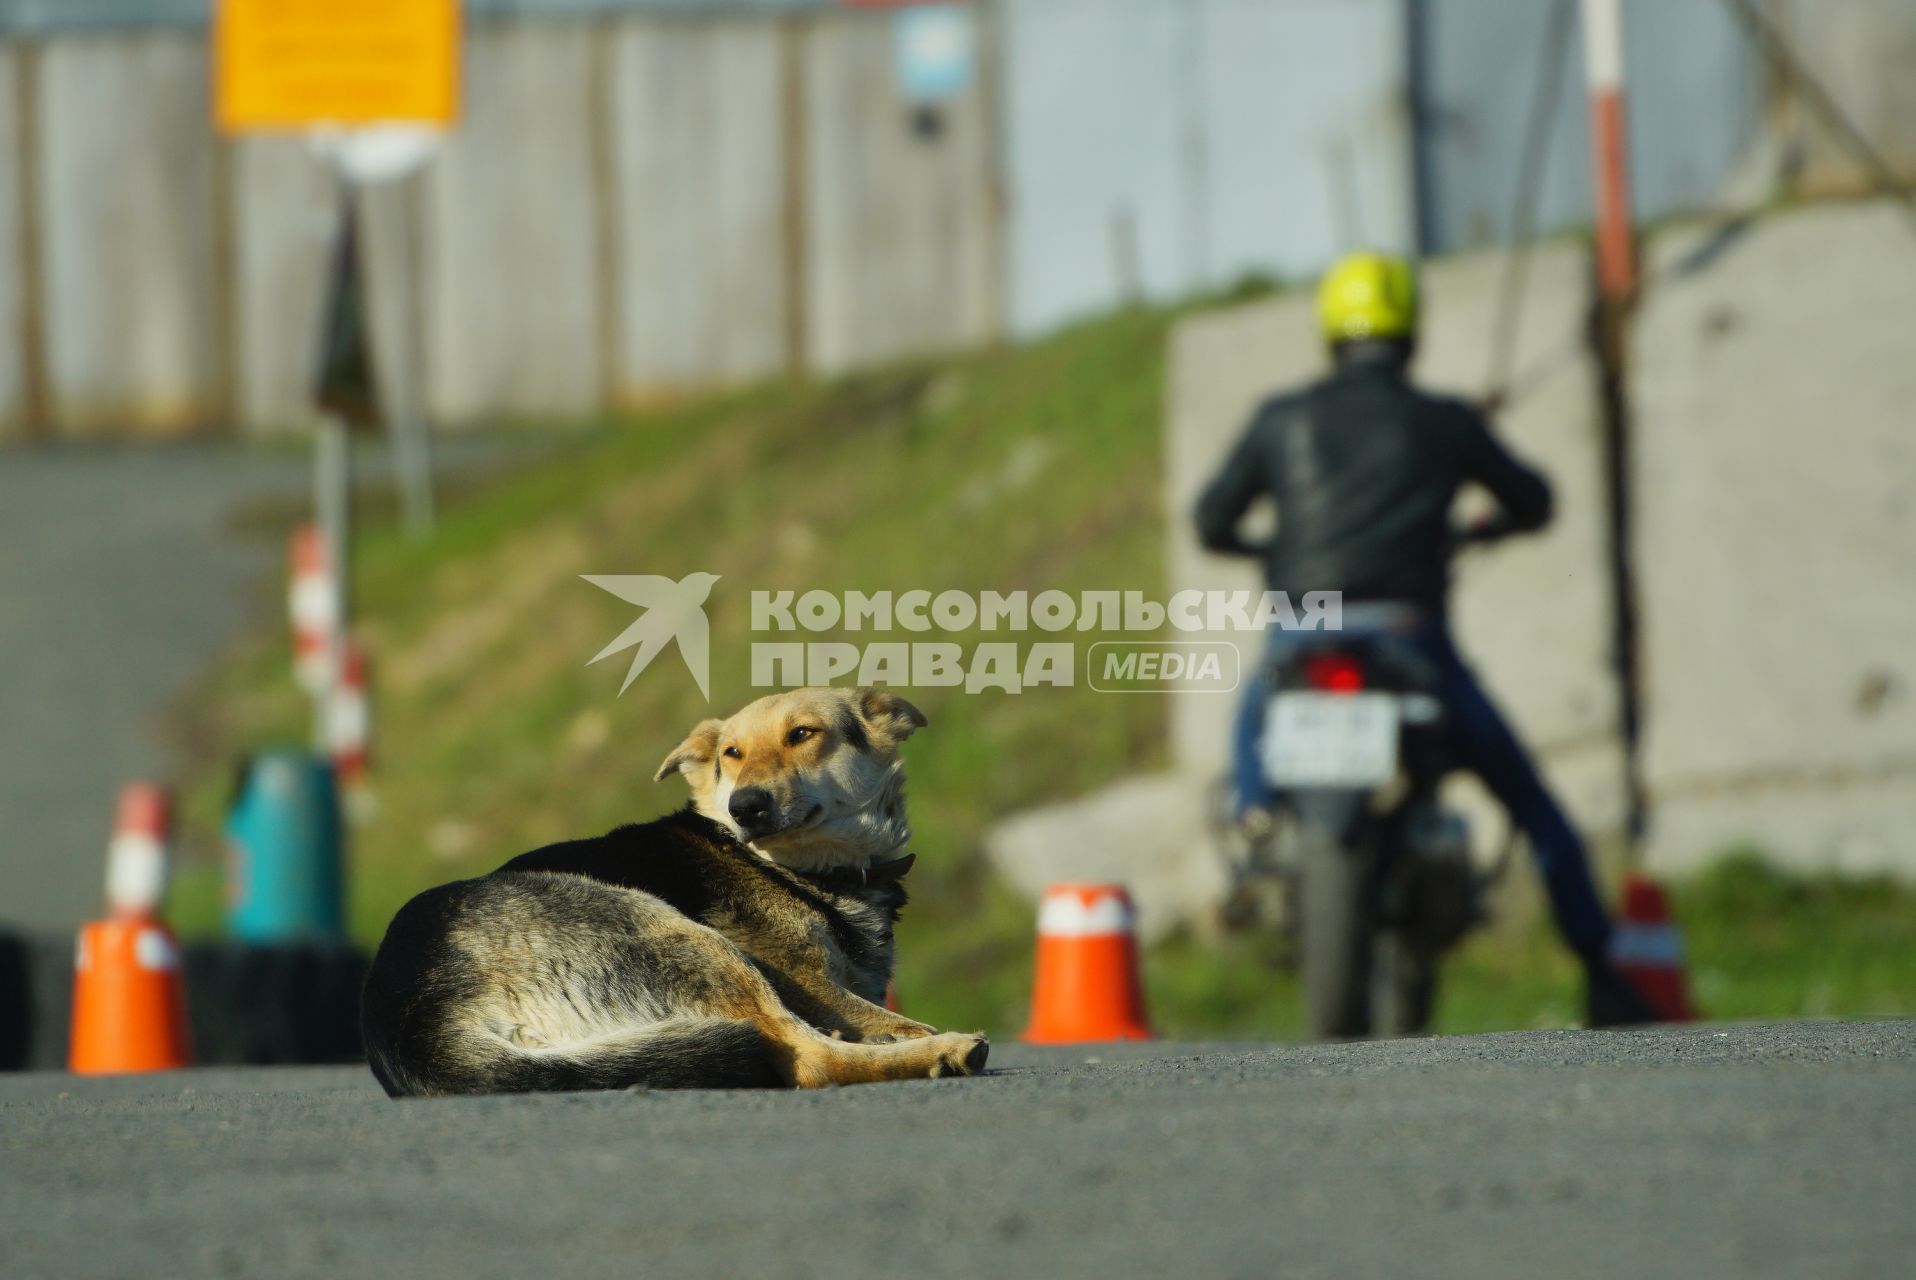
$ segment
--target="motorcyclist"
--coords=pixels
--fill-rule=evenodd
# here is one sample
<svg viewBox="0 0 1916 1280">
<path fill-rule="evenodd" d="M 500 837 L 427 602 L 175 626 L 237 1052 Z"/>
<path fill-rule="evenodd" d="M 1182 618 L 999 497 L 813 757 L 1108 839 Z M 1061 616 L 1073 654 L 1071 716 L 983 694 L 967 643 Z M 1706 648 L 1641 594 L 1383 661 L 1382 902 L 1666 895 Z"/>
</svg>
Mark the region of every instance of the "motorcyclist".
<svg viewBox="0 0 1916 1280">
<path fill-rule="evenodd" d="M 1341 591 L 1347 619 L 1369 617 L 1428 662 L 1438 681 L 1455 758 L 1483 781 L 1526 835 L 1561 933 L 1586 970 L 1589 1019 L 1595 1026 L 1650 1021 L 1655 1014 L 1606 958 L 1612 927 L 1593 882 L 1584 845 L 1508 725 L 1457 652 L 1446 618 L 1450 560 L 1461 541 L 1541 529 L 1552 516 L 1552 493 L 1546 480 L 1499 444 L 1481 413 L 1461 401 L 1425 394 L 1407 377 L 1419 331 L 1419 289 L 1412 264 L 1395 256 L 1358 252 L 1337 263 L 1319 285 L 1318 320 L 1335 368 L 1320 382 L 1264 401 L 1197 506 L 1196 523 L 1202 543 L 1212 551 L 1262 558 L 1270 587 L 1298 599 L 1305 591 Z M 1258 749 L 1269 692 L 1260 678 L 1248 680 L 1234 746 L 1233 781 L 1239 818 L 1249 828 L 1268 827 L 1272 800 Z M 1499 509 L 1461 537 L 1450 516 L 1455 496 L 1466 483 L 1487 489 Z M 1273 499 L 1280 517 L 1274 538 L 1254 544 L 1239 532 L 1240 521 L 1259 498 Z"/>
</svg>

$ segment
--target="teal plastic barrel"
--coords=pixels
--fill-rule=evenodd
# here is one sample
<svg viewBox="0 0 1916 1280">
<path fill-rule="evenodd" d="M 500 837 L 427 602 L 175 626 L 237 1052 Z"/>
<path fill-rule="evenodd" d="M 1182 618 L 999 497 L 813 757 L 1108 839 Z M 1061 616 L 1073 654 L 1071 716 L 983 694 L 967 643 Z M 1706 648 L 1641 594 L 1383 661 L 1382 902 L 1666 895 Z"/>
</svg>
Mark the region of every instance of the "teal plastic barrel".
<svg viewBox="0 0 1916 1280">
<path fill-rule="evenodd" d="M 259 944 L 281 943 L 297 939 L 339 939 L 344 933 L 342 854 L 343 830 L 338 788 L 330 762 L 301 750 L 285 749 L 259 754 L 244 765 L 226 826 L 228 845 L 228 933 L 238 940 Z"/>
</svg>

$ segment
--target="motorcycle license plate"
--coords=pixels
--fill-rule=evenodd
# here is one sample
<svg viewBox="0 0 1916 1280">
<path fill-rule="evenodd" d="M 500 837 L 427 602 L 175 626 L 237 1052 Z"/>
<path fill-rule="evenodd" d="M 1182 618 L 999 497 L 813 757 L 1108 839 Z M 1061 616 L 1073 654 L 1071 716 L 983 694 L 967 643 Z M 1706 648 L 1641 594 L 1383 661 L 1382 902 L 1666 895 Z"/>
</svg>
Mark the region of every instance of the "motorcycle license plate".
<svg viewBox="0 0 1916 1280">
<path fill-rule="evenodd" d="M 1262 748 L 1267 780 L 1279 787 L 1371 787 L 1386 783 L 1395 775 L 1398 763 L 1399 717 L 1396 697 L 1382 693 L 1345 694 L 1279 693 L 1270 702 Z"/>
</svg>

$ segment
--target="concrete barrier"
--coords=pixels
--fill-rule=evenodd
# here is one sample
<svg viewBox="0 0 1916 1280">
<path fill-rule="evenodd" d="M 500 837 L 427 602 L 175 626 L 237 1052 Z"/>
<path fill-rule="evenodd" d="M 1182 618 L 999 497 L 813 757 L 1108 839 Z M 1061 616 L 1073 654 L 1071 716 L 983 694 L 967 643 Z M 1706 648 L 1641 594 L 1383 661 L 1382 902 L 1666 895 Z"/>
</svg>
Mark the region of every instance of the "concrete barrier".
<svg viewBox="0 0 1916 1280">
<path fill-rule="evenodd" d="M 1017 814 L 990 829 L 985 846 L 987 859 L 1008 885 L 1034 902 L 1054 883 L 1109 881 L 1126 885 L 1138 907 L 1137 931 L 1145 941 L 1154 941 L 1184 925 L 1204 921 L 1229 888 L 1225 865 L 1209 843 L 1205 824 L 1211 795 L 1200 780 L 1173 773 L 1127 778 L 1086 797 Z"/>
<path fill-rule="evenodd" d="M 1814 207 L 1770 216 L 1734 238 L 1712 245 L 1710 228 L 1677 229 L 1655 241 L 1653 281 L 1636 331 L 1633 355 L 1635 542 L 1640 581 L 1646 687 L 1644 765 L 1652 802 L 1651 860 L 1659 866 L 1687 866 L 1737 843 L 1752 843 L 1787 863 L 1910 871 L 1916 864 L 1910 833 L 1916 819 L 1916 596 L 1908 587 L 1916 555 L 1916 360 L 1916 259 L 1903 210 L 1881 203 Z"/>
</svg>

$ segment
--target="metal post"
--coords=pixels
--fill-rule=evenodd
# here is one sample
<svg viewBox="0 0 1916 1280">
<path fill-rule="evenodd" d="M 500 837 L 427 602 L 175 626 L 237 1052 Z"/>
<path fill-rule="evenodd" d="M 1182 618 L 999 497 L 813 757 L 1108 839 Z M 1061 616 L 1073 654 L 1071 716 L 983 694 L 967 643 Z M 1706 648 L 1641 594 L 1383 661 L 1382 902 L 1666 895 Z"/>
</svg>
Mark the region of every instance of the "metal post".
<svg viewBox="0 0 1916 1280">
<path fill-rule="evenodd" d="M 1636 290 L 1637 270 L 1628 171 L 1622 0 L 1581 0 L 1589 100 L 1596 221 L 1597 268 L 1599 288 L 1609 303 L 1626 299 Z"/>
<path fill-rule="evenodd" d="M 330 632 L 323 679 L 314 698 L 314 747 L 323 756 L 329 751 L 329 715 L 343 667 L 346 639 L 349 629 L 349 562 L 351 470 L 351 439 L 348 424 L 336 414 L 324 413 L 317 420 L 315 446 L 315 508 L 334 598 L 333 626 Z"/>
<path fill-rule="evenodd" d="M 1582 0 L 1596 215 L 1596 270 L 1598 297 L 1592 332 L 1600 371 L 1607 500 L 1607 536 L 1611 561 L 1613 651 L 1620 696 L 1620 729 L 1624 749 L 1627 856 L 1638 861 L 1650 818 L 1641 762 L 1642 698 L 1637 594 L 1634 565 L 1628 372 L 1628 323 L 1639 280 L 1629 187 L 1622 0 Z"/>
<path fill-rule="evenodd" d="M 418 290 L 416 209 L 408 187 L 415 189 L 419 180 L 416 175 L 394 185 L 388 193 L 389 265 L 397 311 L 386 382 L 390 394 L 393 459 L 404 527 L 414 535 L 430 534 L 435 522 L 432 469 L 429 434 L 425 418 L 422 360 L 423 310 Z"/>
</svg>

